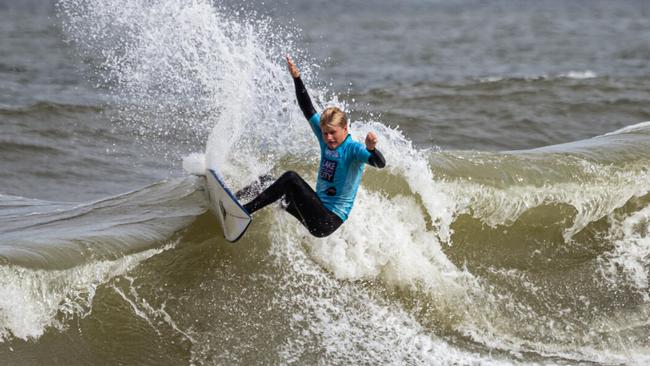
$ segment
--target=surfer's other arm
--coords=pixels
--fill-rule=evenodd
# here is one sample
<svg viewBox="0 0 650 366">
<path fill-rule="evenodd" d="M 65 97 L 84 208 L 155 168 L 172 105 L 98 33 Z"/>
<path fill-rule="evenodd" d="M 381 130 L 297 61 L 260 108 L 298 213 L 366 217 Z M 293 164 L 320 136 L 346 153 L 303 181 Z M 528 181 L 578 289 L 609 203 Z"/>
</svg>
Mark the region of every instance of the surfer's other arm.
<svg viewBox="0 0 650 366">
<path fill-rule="evenodd" d="M 287 62 L 289 70 L 294 82 L 296 93 L 297 100 L 300 107 L 306 119 L 309 120 L 316 112 L 305 86 L 301 79 L 299 70 L 289 55 L 287 55 Z"/>
<path fill-rule="evenodd" d="M 367 134 L 365 141 L 366 149 L 370 152 L 370 156 L 368 159 L 368 164 L 378 168 L 384 168 L 386 164 L 385 159 L 381 153 L 376 147 L 377 143 L 377 136 L 372 131 Z"/>
</svg>

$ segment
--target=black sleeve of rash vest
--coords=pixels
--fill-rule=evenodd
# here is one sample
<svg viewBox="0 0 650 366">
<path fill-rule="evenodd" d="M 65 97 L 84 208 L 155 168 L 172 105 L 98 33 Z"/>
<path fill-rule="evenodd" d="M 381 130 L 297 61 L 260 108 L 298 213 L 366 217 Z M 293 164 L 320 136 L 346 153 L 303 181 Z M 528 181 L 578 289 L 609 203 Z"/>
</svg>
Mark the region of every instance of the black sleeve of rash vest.
<svg viewBox="0 0 650 366">
<path fill-rule="evenodd" d="M 369 151 L 371 155 L 368 160 L 368 164 L 378 168 L 384 168 L 386 164 L 386 163 L 385 159 L 381 153 L 378 149 L 373 149 L 375 150 Z"/>
<path fill-rule="evenodd" d="M 316 112 L 308 93 L 300 77 L 293 79 L 296 91 L 296 97 L 299 105 L 306 119 L 309 120 Z"/>
</svg>

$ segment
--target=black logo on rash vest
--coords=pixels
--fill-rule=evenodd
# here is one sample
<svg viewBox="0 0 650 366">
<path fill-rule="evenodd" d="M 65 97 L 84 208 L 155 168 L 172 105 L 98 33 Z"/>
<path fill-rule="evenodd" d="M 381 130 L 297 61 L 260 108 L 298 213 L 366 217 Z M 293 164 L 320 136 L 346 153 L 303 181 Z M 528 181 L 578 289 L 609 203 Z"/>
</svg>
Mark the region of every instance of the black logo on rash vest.
<svg viewBox="0 0 650 366">
<path fill-rule="evenodd" d="M 321 166 L 320 173 L 320 178 L 331 183 L 332 182 L 334 181 L 334 176 L 338 162 L 327 159 L 323 159 Z"/>
</svg>

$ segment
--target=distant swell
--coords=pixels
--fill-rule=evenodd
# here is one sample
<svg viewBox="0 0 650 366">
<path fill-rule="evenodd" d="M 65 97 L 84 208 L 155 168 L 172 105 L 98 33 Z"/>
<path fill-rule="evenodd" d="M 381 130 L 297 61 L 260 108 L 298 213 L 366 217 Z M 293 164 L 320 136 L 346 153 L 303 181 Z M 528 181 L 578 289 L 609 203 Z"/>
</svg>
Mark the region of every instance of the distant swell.
<svg viewBox="0 0 650 366">
<path fill-rule="evenodd" d="M 36 115 L 46 113 L 54 113 L 58 114 L 73 113 L 98 113 L 103 109 L 99 106 L 87 105 L 78 105 L 44 101 L 35 103 L 22 106 L 5 106 L 0 109 L 0 115 L 4 114 L 7 115 L 27 115 L 32 114 Z"/>
</svg>

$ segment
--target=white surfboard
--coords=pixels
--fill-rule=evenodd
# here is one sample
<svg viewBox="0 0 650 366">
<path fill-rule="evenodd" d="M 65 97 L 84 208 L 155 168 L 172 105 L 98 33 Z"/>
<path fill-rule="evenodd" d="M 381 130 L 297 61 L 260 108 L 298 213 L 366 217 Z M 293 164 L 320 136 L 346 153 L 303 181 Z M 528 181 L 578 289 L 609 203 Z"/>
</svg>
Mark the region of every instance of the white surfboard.
<svg viewBox="0 0 650 366">
<path fill-rule="evenodd" d="M 228 241 L 235 242 L 241 238 L 252 221 L 251 217 L 237 200 L 235 196 L 226 186 L 220 175 L 214 169 L 208 169 L 206 174 L 207 190 L 209 197 L 209 207 L 217 217 L 224 236 Z"/>
</svg>

